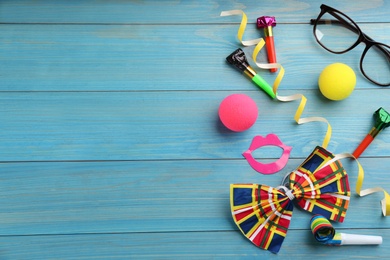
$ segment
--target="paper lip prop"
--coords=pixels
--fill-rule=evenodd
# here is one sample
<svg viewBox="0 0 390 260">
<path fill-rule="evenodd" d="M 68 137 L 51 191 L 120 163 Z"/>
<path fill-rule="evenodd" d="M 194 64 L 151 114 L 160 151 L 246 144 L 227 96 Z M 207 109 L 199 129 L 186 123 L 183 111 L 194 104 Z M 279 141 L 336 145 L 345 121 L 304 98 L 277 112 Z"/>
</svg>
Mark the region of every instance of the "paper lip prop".
<svg viewBox="0 0 390 260">
<path fill-rule="evenodd" d="M 363 235 L 344 233 L 338 233 L 333 227 L 329 221 L 321 215 L 317 214 L 311 218 L 310 223 L 311 230 L 313 234 L 315 239 L 319 242 L 323 244 L 331 246 L 352 245 L 377 245 L 382 244 L 382 236 Z"/>
<path fill-rule="evenodd" d="M 261 136 L 255 136 L 252 140 L 251 144 L 248 150 L 243 153 L 243 157 L 244 156 L 251 167 L 258 172 L 264 174 L 272 174 L 277 172 L 284 168 L 288 161 L 292 147 L 284 144 L 279 138 L 276 134 L 269 134 L 265 137 Z M 264 146 L 274 146 L 282 148 L 283 152 L 280 158 L 273 162 L 265 164 L 258 161 L 253 157 L 252 152 Z"/>
<path fill-rule="evenodd" d="M 343 222 L 348 208 L 350 196 L 350 189 L 347 174 L 339 160 L 334 160 L 334 155 L 322 147 L 317 146 L 302 164 L 294 171 L 289 174 L 289 187 L 281 186 L 274 188 L 266 185 L 258 184 L 230 184 L 230 200 L 232 216 L 234 221 L 244 236 L 248 238 L 252 243 L 261 248 L 276 253 L 279 251 L 289 228 L 293 210 L 295 204 L 299 207 L 314 214 L 320 214 L 334 221 Z"/>
</svg>

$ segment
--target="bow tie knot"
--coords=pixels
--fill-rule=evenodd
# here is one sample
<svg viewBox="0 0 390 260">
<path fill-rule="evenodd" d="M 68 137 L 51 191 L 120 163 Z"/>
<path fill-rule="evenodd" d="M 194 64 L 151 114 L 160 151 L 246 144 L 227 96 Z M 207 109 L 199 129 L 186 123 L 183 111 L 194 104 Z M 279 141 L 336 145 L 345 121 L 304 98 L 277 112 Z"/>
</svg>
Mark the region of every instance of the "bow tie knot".
<svg viewBox="0 0 390 260">
<path fill-rule="evenodd" d="M 278 189 L 282 189 L 285 193 L 285 194 L 291 201 L 295 199 L 295 195 L 294 195 L 292 190 L 289 189 L 284 186 L 280 186 L 279 188 L 278 186 Z"/>
</svg>

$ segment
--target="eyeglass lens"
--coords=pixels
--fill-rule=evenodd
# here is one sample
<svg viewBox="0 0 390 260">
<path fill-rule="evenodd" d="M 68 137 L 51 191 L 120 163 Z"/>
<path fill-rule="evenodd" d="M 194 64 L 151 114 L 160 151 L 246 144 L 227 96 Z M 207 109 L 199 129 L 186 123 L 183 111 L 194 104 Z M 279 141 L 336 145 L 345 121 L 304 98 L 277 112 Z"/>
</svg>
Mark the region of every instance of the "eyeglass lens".
<svg viewBox="0 0 390 260">
<path fill-rule="evenodd" d="M 347 17 L 341 13 L 337 12 L 325 12 L 316 23 L 315 32 L 315 36 L 322 47 L 334 53 L 343 53 L 347 51 L 357 43 L 359 39 L 359 30 L 353 22 Z M 383 44 L 374 43 L 363 55 L 363 58 L 361 62 L 361 69 L 367 78 L 376 83 L 387 85 L 390 85 L 390 52 L 389 47 Z"/>
<path fill-rule="evenodd" d="M 366 77 L 375 82 L 382 84 L 389 85 L 390 83 L 390 49 L 388 46 L 380 44 L 375 44 L 369 48 L 364 56 L 361 64 L 362 68 L 361 68 Z"/>
<path fill-rule="evenodd" d="M 335 13 L 335 16 L 327 12 L 322 15 L 320 19 L 321 21 L 317 23 L 315 34 L 317 39 L 322 46 L 332 52 L 340 53 L 346 51 L 356 43 L 359 37 L 358 30 L 354 24 L 346 17 L 339 13 Z M 340 17 L 348 23 L 345 24 L 336 19 Z"/>
</svg>

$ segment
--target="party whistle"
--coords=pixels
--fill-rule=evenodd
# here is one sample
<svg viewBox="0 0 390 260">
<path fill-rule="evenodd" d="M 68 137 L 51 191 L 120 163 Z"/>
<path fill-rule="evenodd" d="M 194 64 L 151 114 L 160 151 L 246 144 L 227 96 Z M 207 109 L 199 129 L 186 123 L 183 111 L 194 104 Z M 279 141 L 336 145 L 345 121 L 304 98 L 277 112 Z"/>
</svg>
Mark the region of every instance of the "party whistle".
<svg viewBox="0 0 390 260">
<path fill-rule="evenodd" d="M 261 76 L 256 73 L 254 69 L 250 66 L 242 49 L 238 48 L 226 58 L 227 62 L 228 62 L 233 65 L 242 72 L 252 79 L 253 82 L 260 88 L 267 93 L 270 97 L 275 98 L 276 94 L 274 93 L 272 88 Z"/>
<path fill-rule="evenodd" d="M 276 56 L 274 40 L 272 28 L 276 26 L 276 22 L 275 17 L 267 16 L 264 16 L 257 18 L 257 28 L 263 28 L 264 30 L 266 46 L 268 58 L 269 63 L 276 63 Z M 271 72 L 275 72 L 278 70 L 275 68 L 271 68 L 270 70 Z"/>
<path fill-rule="evenodd" d="M 382 108 L 380 108 L 373 114 L 375 121 L 375 125 L 366 136 L 364 139 L 356 149 L 353 153 L 354 158 L 358 158 L 369 145 L 378 134 L 384 129 L 390 125 L 390 115 L 387 111 Z"/>
<path fill-rule="evenodd" d="M 352 245 L 377 245 L 382 244 L 382 240 L 383 240 L 381 236 L 361 235 L 353 234 L 339 233 L 335 231 L 328 219 L 327 219 L 321 215 L 314 215 L 310 221 L 311 230 L 316 240 L 321 243 L 327 245 L 331 246 Z"/>
</svg>

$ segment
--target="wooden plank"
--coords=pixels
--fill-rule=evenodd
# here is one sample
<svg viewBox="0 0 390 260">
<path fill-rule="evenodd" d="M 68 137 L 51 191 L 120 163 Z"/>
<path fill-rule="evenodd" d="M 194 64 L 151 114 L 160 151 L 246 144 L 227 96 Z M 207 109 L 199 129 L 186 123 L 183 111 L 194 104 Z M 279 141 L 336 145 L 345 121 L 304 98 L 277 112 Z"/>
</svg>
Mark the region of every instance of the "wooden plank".
<svg viewBox="0 0 390 260">
<path fill-rule="evenodd" d="M 174 24 L 183 23 L 212 23 L 216 22 L 227 23 L 227 21 L 219 21 L 218 18 L 221 11 L 236 9 L 243 9 L 254 24 L 256 18 L 263 15 L 269 15 L 276 16 L 279 23 L 308 23 L 310 19 L 317 17 L 320 11 L 321 1 L 275 1 L 271 2 L 265 1 L 260 3 L 251 1 L 225 1 L 221 0 L 204 2 L 196 1 L 187 1 L 183 2 L 173 1 L 124 1 L 116 0 L 107 2 L 92 0 L 78 2 L 58 1 L 47 1 L 41 0 L 32 2 L 28 0 L 3 0 L 0 6 L 0 23 L 7 23 L 114 23 L 153 24 L 170 23 Z M 354 1 L 353 5 L 347 2 L 341 2 L 329 5 L 345 13 L 360 22 L 371 22 L 376 21 L 389 22 L 388 12 L 390 5 L 387 1 Z"/>
<path fill-rule="evenodd" d="M 232 220 L 229 207 L 229 183 L 251 182 L 278 186 L 285 174 L 295 169 L 317 144 L 321 144 L 326 128 L 325 123 L 296 124 L 292 119 L 299 102 L 282 103 L 271 100 L 247 79 L 225 62 L 225 57 L 241 45 L 235 39 L 240 17 L 219 17 L 222 10 L 244 9 L 250 22 L 244 38 L 254 38 L 263 35 L 254 27 L 254 19 L 261 15 L 275 15 L 279 24 L 274 28 L 278 58 L 287 71 L 278 94 L 284 95 L 302 93 L 309 98 L 303 116 L 325 116 L 334 128 L 329 150 L 336 153 L 352 151 L 373 125 L 372 112 L 388 103 L 386 88 L 375 87 L 363 78 L 358 67 L 363 44 L 345 55 L 333 55 L 322 49 L 315 41 L 309 19 L 318 16 L 320 1 L 270 1 L 261 3 L 250 1 L 213 1 L 206 4 L 199 1 L 53 1 L 3 0 L 0 6 L 0 259 L 35 259 L 62 258 L 70 259 L 131 258 L 185 259 L 268 258 L 273 255 L 255 247 L 240 234 Z M 380 202 L 384 194 L 376 193 L 360 199 L 355 193 L 357 166 L 353 160 L 342 160 L 349 175 L 352 192 L 350 207 L 344 224 L 333 223 L 338 231 L 384 236 L 384 244 L 379 246 L 330 248 L 315 243 L 308 228 L 311 214 L 295 208 L 288 235 L 279 256 L 288 259 L 335 258 L 388 258 L 389 219 L 381 215 Z M 275 133 L 293 149 L 288 165 L 278 174 L 265 176 L 253 171 L 241 155 L 254 136 Z M 238 92 L 250 95 L 259 106 L 260 116 L 254 127 L 244 133 L 232 133 L 222 126 L 217 117 L 218 105 L 225 96 Z M 334 6 L 352 17 L 375 41 L 390 42 L 388 13 L 390 2 L 356 0 L 353 5 L 347 2 Z M 351 66 L 357 74 L 357 87 L 351 97 L 341 102 L 331 102 L 322 97 L 317 88 L 318 75 L 325 66 L 334 62 L 342 62 Z M 385 129 L 365 152 L 360 160 L 366 172 L 363 188 L 380 187 L 390 190 L 387 174 L 390 157 L 389 136 Z M 280 150 L 268 148 L 255 152 L 261 162 L 271 162 L 280 156 Z M 270 84 L 276 75 L 258 70 Z M 249 57 L 254 47 L 243 48 Z M 260 58 L 265 61 L 264 50 Z"/>
<path fill-rule="evenodd" d="M 241 46 L 236 38 L 238 25 L 159 25 L 114 25 L 110 26 L 96 25 L 83 26 L 71 25 L 4 25 L 0 26 L 0 64 L 1 78 L 0 91 L 100 91 L 165 90 L 253 90 L 257 87 L 224 60 L 228 55 Z M 338 55 L 327 52 L 316 43 L 310 25 L 297 25 L 281 25 L 274 29 L 278 60 L 285 68 L 286 72 L 281 87 L 285 89 L 315 89 L 320 72 L 329 64 L 336 62 L 342 62 L 349 65 L 357 73 L 357 88 L 374 88 L 362 75 L 359 68 L 359 60 L 364 48 L 363 44 L 346 54 Z M 382 42 L 390 42 L 390 35 L 385 34 L 390 24 L 377 24 L 376 26 L 366 25 L 361 27 L 373 38 Z M 251 39 L 261 37 L 257 29 L 248 26 L 244 39 Z M 275 79 L 276 75 L 257 68 L 258 73 L 271 84 Z M 248 47 L 244 49 L 252 66 L 256 67 L 251 59 L 253 47 Z M 265 49 L 259 57 L 259 61 L 266 62 Z M 237 17 L 230 20 L 241 19 Z"/>
<path fill-rule="evenodd" d="M 226 96 L 235 92 L 218 91 L 198 92 L 54 92 L 3 93 L 0 97 L 1 110 L 0 117 L 0 161 L 58 161 L 81 160 L 133 160 L 242 158 L 241 153 L 247 149 L 254 136 L 275 133 L 287 144 L 293 147 L 292 158 L 305 158 L 316 145 L 321 145 L 327 127 L 325 123 L 315 122 L 302 125 L 297 125 L 293 117 L 299 101 L 283 103 L 271 100 L 262 92 L 257 90 L 250 92 L 239 92 L 249 94 L 258 104 L 260 112 L 259 118 L 250 130 L 240 133 L 235 133 L 228 130 L 220 123 L 217 112 L 219 104 Z M 344 102 L 329 102 L 320 97 L 317 90 L 303 92 L 309 100 L 303 116 L 324 116 L 334 128 L 329 149 L 335 153 L 352 152 L 373 126 L 372 115 L 379 106 L 387 104 L 387 97 L 381 88 L 374 90 L 359 90 Z M 390 149 L 388 145 L 390 136 L 386 134 L 379 134 L 373 143 L 362 156 L 390 156 Z M 262 155 L 267 158 L 277 158 L 280 154 Z M 289 95 L 297 92 L 285 91 Z M 376 102 L 367 102 L 367 97 L 371 100 Z"/>
<path fill-rule="evenodd" d="M 166 232 L 220 231 L 237 230 L 231 218 L 229 199 L 229 187 L 231 183 L 254 183 L 265 184 L 275 187 L 279 186 L 285 174 L 295 169 L 303 160 L 291 159 L 285 169 L 274 175 L 262 175 L 252 170 L 245 160 L 197 160 L 163 161 L 44 163 L 35 162 L 29 163 L 0 163 L 1 180 L 0 201 L 1 236 L 57 234 Z M 355 192 L 357 173 L 356 164 L 348 160 L 342 160 L 349 175 L 352 194 L 350 207 L 344 224 L 334 223 L 335 227 L 355 229 L 369 228 L 378 229 L 388 226 L 390 219 L 382 217 L 380 204 L 383 194 L 377 193 L 360 199 Z M 389 158 L 372 158 L 360 160 L 367 172 L 363 188 L 382 187 L 390 191 L 390 186 L 386 181 Z M 290 227 L 291 230 L 307 229 L 311 214 L 295 208 Z"/>
<path fill-rule="evenodd" d="M 342 259 L 344 255 L 354 259 L 372 258 L 387 259 L 390 248 L 388 242 L 378 246 L 351 246 L 331 247 L 320 244 L 314 240 L 309 230 L 304 230 L 293 230 L 289 231 L 280 252 L 276 255 L 258 248 L 245 239 L 238 231 L 221 232 L 155 233 L 120 234 L 63 235 L 47 236 L 32 236 L 0 237 L 0 257 L 4 259 L 49 259 L 53 258 L 70 259 L 142 259 L 146 258 L 155 259 L 219 259 L 266 258 L 277 257 L 291 260 L 291 256 L 301 259 Z M 389 229 L 384 229 L 379 231 L 363 229 L 355 230 L 345 230 L 339 229 L 343 232 L 372 235 L 382 235 L 384 242 L 390 240 Z"/>
</svg>

